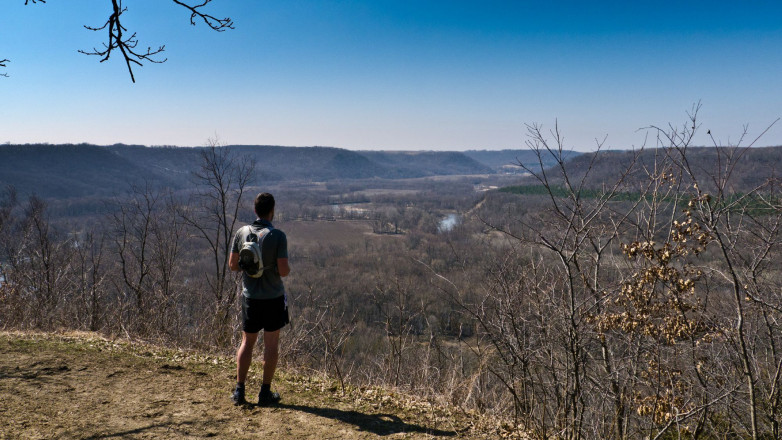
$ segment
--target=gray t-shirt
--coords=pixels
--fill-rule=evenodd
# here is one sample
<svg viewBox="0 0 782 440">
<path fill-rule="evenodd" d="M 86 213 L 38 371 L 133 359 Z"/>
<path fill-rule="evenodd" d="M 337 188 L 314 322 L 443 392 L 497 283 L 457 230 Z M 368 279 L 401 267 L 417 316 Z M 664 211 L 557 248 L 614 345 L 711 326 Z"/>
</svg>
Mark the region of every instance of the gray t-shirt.
<svg viewBox="0 0 782 440">
<path fill-rule="evenodd" d="M 262 238 L 262 258 L 264 267 L 273 265 L 273 267 L 264 269 L 262 276 L 258 278 L 251 277 L 243 272 L 243 295 L 249 298 L 258 299 L 272 299 L 285 295 L 284 286 L 276 265 L 277 258 L 288 258 L 287 247 L 287 238 L 284 232 L 274 228 L 270 221 L 259 219 L 250 225 L 240 228 L 234 236 L 231 253 L 238 253 L 251 231 L 261 238 L 260 233 L 265 227 L 271 230 Z"/>
</svg>

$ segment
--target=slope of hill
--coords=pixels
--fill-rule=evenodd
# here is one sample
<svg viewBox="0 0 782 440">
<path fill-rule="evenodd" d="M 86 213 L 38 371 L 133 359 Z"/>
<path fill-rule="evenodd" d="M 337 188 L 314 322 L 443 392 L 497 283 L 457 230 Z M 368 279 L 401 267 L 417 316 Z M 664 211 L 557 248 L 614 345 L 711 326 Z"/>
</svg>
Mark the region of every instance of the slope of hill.
<svg viewBox="0 0 782 440">
<path fill-rule="evenodd" d="M 321 439 L 326 438 L 355 439 L 404 438 L 415 439 L 448 438 L 496 438 L 499 434 L 496 423 L 384 389 L 348 389 L 345 394 L 331 381 L 280 372 L 274 384 L 284 398 L 279 405 L 268 407 L 250 405 L 235 407 L 229 400 L 234 364 L 231 358 L 183 352 L 129 341 L 110 341 L 94 334 L 74 333 L 63 335 L 0 332 L 0 396 L 0 437 L 5 438 L 231 438 Z M 248 389 L 257 389 L 260 372 L 252 369 Z"/>
<path fill-rule="evenodd" d="M 472 150 L 464 151 L 463 154 L 497 171 L 519 170 L 518 164 L 520 163 L 533 169 L 538 169 L 540 166 L 539 159 L 536 153 L 528 149 L 507 149 L 498 151 L 486 150 Z M 541 158 L 543 162 L 544 168 L 553 167 L 556 163 L 552 157 L 546 154 Z M 568 151 L 563 153 L 567 160 L 574 158 L 582 154 L 574 151 Z"/>
<path fill-rule="evenodd" d="M 436 175 L 477 174 L 485 174 L 493 172 L 491 168 L 459 152 L 415 151 L 411 152 L 401 151 L 360 151 L 359 153 L 371 160 L 386 167 L 389 171 L 388 178 L 401 178 L 420 177 Z"/>
<path fill-rule="evenodd" d="M 173 180 L 189 179 L 193 170 L 197 169 L 200 163 L 200 152 L 203 148 L 175 147 L 147 147 L 140 145 L 130 145 L 116 144 L 105 148 L 118 156 L 139 167 L 154 173 L 167 175 Z"/>
<path fill-rule="evenodd" d="M 65 198 L 92 195 L 111 195 L 117 187 L 127 188 L 128 183 L 139 183 L 146 181 L 161 185 L 172 185 L 172 181 L 166 173 L 161 173 L 138 164 L 133 161 L 116 154 L 107 148 L 84 144 L 78 145 L 0 145 L 0 185 L 14 185 L 21 194 L 36 194 L 47 197 Z"/>
<path fill-rule="evenodd" d="M 745 193 L 765 183 L 768 179 L 782 177 L 782 147 L 757 147 L 746 149 L 736 149 L 704 147 L 690 147 L 686 153 L 689 165 L 702 187 L 708 191 L 714 190 L 712 177 L 729 177 L 726 190 Z M 587 187 L 598 188 L 616 181 L 623 172 L 632 164 L 635 153 L 631 151 L 603 151 L 598 153 L 587 153 L 576 156 L 566 162 L 566 168 L 571 180 L 577 182 L 588 172 Z M 631 187 L 648 182 L 648 175 L 644 169 L 653 169 L 656 158 L 660 160 L 665 153 L 663 149 L 649 149 L 641 151 L 625 184 Z M 553 178 L 552 183 L 557 183 L 558 172 L 552 171 L 549 176 Z M 732 156 L 732 160 L 727 159 Z"/>
<path fill-rule="evenodd" d="M 129 183 L 148 182 L 155 186 L 166 186 L 177 189 L 191 186 L 193 173 L 199 169 L 202 147 L 147 147 L 136 145 L 114 145 L 105 147 L 82 144 L 78 145 L 0 145 L 0 185 L 14 185 L 22 195 L 35 194 L 44 197 L 62 198 L 109 195 L 126 191 Z M 483 174 L 493 172 L 490 168 L 458 152 L 359 152 L 330 147 L 293 147 L 236 145 L 224 147 L 235 151 L 239 156 L 256 162 L 256 182 L 315 181 L 376 178 L 390 179 L 462 174 Z"/>
<path fill-rule="evenodd" d="M 263 177 L 278 180 L 310 180 L 323 181 L 333 179 L 352 179 L 374 177 L 386 177 L 388 171 L 383 167 L 369 160 L 359 153 L 348 150 L 330 147 L 295 147 L 238 145 L 228 147 L 255 159 L 257 169 Z"/>
</svg>

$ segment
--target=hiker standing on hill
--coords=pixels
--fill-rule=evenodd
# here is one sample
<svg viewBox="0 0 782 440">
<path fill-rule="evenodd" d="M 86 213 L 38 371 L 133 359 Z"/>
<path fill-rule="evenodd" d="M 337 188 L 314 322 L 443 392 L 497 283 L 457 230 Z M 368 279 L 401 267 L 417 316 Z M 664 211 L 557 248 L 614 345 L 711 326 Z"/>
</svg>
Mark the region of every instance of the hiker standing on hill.
<svg viewBox="0 0 782 440">
<path fill-rule="evenodd" d="M 278 359 L 279 330 L 289 323 L 287 300 L 282 279 L 289 274 L 287 247 L 287 239 L 284 232 L 274 228 L 271 222 L 274 216 L 275 199 L 270 193 L 261 193 L 255 199 L 254 208 L 258 218 L 255 222 L 239 229 L 235 235 L 228 265 L 232 271 L 243 271 L 242 315 L 243 319 L 243 338 L 237 353 L 237 383 L 232 399 L 236 405 L 245 403 L 245 381 L 252 359 L 253 348 L 256 343 L 259 332 L 263 329 L 264 355 L 263 381 L 259 396 L 259 405 L 271 404 L 280 401 L 280 395 L 270 389 Z"/>
</svg>

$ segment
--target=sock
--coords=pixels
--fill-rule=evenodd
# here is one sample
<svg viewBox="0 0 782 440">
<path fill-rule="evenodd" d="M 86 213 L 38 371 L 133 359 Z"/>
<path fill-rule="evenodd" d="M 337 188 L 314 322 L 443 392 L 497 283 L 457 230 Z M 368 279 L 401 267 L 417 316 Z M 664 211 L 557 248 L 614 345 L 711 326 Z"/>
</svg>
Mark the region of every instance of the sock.
<svg viewBox="0 0 782 440">
<path fill-rule="evenodd" d="M 245 386 L 245 383 L 243 382 L 237 382 L 236 387 L 238 389 L 244 390 Z"/>
<path fill-rule="evenodd" d="M 262 384 L 261 391 L 261 393 L 270 393 L 270 384 Z"/>
</svg>

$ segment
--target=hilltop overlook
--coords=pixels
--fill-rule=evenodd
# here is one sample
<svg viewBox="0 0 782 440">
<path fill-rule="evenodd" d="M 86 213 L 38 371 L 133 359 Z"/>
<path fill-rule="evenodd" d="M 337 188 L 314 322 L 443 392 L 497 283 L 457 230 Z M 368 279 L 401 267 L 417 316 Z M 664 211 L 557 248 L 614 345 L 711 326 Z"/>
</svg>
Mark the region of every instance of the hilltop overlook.
<svg viewBox="0 0 782 440">
<path fill-rule="evenodd" d="M 4 397 L 0 413 L 0 438 L 158 438 L 162 439 L 199 438 L 274 438 L 283 440 L 332 438 L 349 439 L 404 438 L 408 439 L 469 438 L 492 438 L 504 431 L 496 422 L 431 401 L 416 399 L 403 393 L 381 388 L 350 388 L 343 393 L 334 382 L 321 377 L 279 372 L 278 388 L 284 397 L 279 406 L 259 407 L 252 404 L 236 407 L 229 400 L 233 360 L 225 357 L 152 346 L 138 341 L 107 339 L 93 333 L 42 334 L 1 332 L 0 337 L 0 393 Z M 258 387 L 257 380 L 252 380 L 247 387 Z"/>
</svg>

